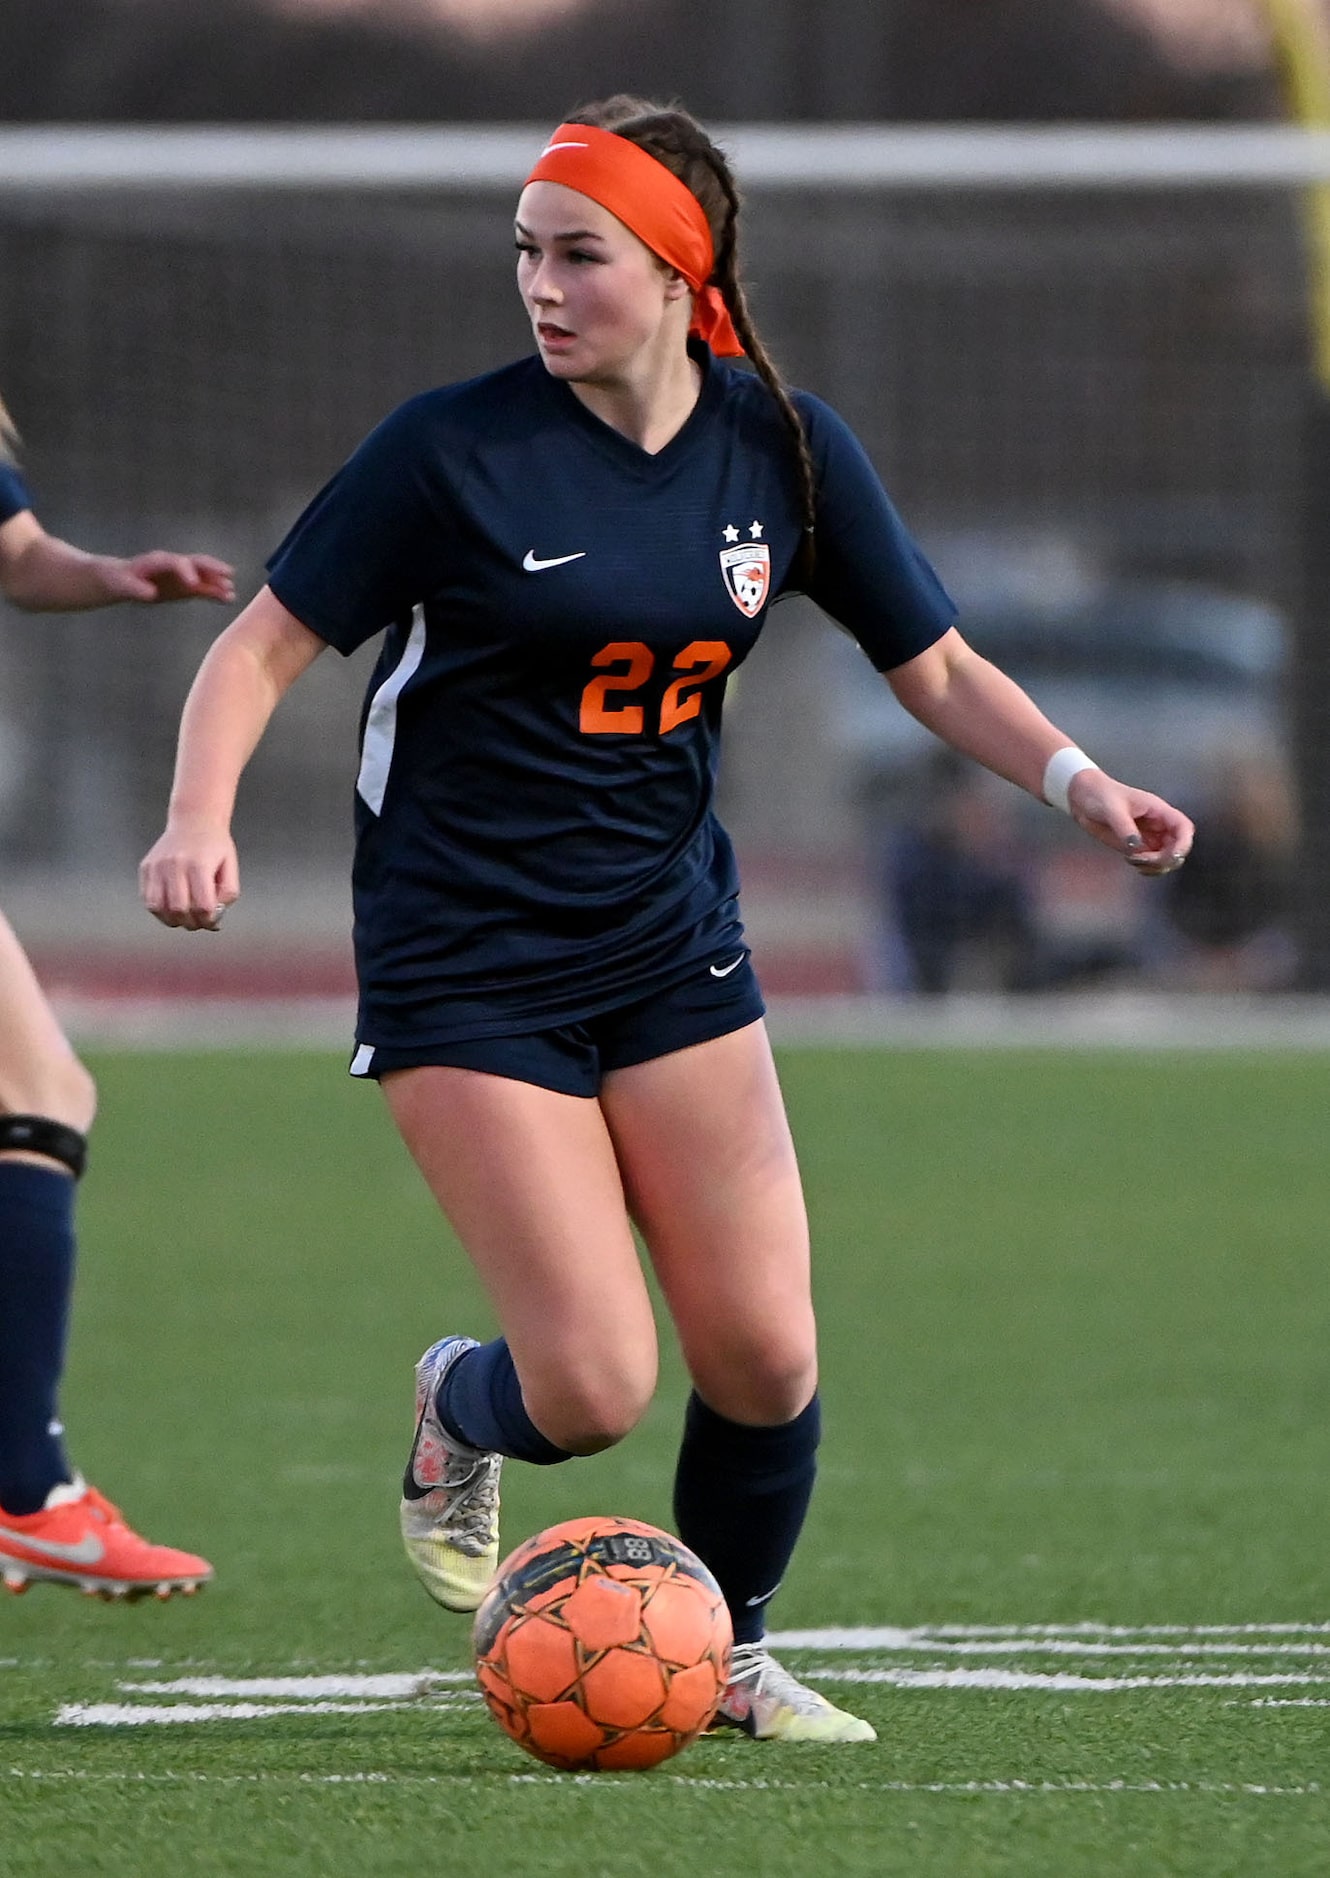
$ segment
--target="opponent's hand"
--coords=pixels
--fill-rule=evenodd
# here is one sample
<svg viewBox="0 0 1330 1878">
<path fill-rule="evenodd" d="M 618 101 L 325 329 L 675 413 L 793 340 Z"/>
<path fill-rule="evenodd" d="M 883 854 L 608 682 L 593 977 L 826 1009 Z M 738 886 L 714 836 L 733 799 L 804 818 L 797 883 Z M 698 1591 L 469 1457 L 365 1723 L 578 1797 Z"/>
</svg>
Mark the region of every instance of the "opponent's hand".
<svg viewBox="0 0 1330 1878">
<path fill-rule="evenodd" d="M 1194 827 L 1188 817 L 1159 797 L 1127 786 L 1098 770 L 1084 770 L 1072 777 L 1067 792 L 1072 818 L 1094 839 L 1120 853 L 1137 872 L 1151 876 L 1167 874 L 1182 866 L 1194 839 Z"/>
<path fill-rule="evenodd" d="M 235 598 L 233 570 L 229 564 L 206 555 L 154 550 L 123 560 L 107 557 L 103 571 L 109 598 L 154 603 L 199 599 L 229 602 Z"/>
<path fill-rule="evenodd" d="M 217 931 L 225 911 L 239 896 L 238 860 L 234 843 L 226 829 L 171 823 L 140 864 L 139 877 L 141 895 L 149 911 L 166 926 L 193 931 Z"/>
</svg>

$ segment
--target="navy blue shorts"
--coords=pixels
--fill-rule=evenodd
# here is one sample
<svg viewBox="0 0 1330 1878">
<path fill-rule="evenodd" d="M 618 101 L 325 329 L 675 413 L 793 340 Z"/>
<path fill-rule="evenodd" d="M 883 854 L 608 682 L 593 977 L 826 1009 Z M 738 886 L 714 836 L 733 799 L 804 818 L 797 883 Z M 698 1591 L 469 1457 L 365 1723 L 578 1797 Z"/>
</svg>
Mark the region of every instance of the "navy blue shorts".
<svg viewBox="0 0 1330 1878">
<path fill-rule="evenodd" d="M 701 965 L 683 981 L 652 994 L 649 998 L 574 1022 L 532 1032 L 390 1048 L 359 1046 L 351 1062 L 351 1075 L 376 1080 L 395 1070 L 425 1066 L 450 1066 L 479 1070 L 574 1096 L 596 1097 L 605 1073 L 651 1060 L 741 1029 L 765 1015 L 765 1003 L 746 951 L 730 969 Z"/>
</svg>

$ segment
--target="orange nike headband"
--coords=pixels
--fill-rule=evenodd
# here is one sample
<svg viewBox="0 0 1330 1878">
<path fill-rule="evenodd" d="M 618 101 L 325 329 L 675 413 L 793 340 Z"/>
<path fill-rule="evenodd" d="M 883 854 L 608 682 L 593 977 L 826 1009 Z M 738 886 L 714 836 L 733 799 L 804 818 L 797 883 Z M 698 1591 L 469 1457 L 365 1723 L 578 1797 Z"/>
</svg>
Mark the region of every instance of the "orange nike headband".
<svg viewBox="0 0 1330 1878">
<path fill-rule="evenodd" d="M 663 164 L 631 140 L 597 127 L 567 123 L 559 125 L 526 181 L 552 181 L 579 192 L 609 210 L 685 280 L 696 296 L 689 334 L 700 338 L 719 356 L 740 357 L 744 351 L 719 288 L 709 282 L 715 259 L 712 235 L 704 212 L 694 193 Z"/>
</svg>

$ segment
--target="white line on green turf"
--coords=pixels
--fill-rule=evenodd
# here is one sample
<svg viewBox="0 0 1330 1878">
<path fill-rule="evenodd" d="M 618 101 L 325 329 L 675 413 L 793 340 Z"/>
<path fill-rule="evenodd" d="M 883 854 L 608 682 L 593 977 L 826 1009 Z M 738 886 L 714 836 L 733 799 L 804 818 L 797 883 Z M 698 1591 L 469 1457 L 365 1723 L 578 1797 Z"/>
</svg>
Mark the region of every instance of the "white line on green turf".
<svg viewBox="0 0 1330 1878">
<path fill-rule="evenodd" d="M 1136 1627 L 1088 1622 L 1062 1625 L 960 1625 L 826 1628 L 777 1632 L 770 1639 L 776 1649 L 876 1656 L 925 1653 L 934 1656 L 1040 1656 L 1139 1659 L 1117 1675 L 1021 1667 L 885 1664 L 810 1665 L 799 1670 L 812 1683 L 876 1684 L 907 1691 L 969 1691 L 1096 1694 L 1169 1690 L 1298 1688 L 1330 1684 L 1330 1675 L 1292 1666 L 1267 1670 L 1237 1666 L 1258 1657 L 1289 1659 L 1330 1656 L 1330 1627 L 1325 1624 L 1145 1625 Z M 65 1704 L 53 1719 L 60 1727 L 115 1727 L 260 1720 L 296 1714 L 369 1714 L 425 1702 L 434 1708 L 459 1707 L 480 1701 L 469 1670 L 360 1671 L 234 1676 L 199 1672 L 204 1665 L 194 1664 L 195 1673 L 156 1680 L 116 1680 L 124 1701 Z M 1314 1696 L 1252 1699 L 1252 1706 L 1329 1706 Z M 153 1658 L 126 1659 L 122 1667 L 162 1667 Z M 140 1698 L 165 1696 L 204 1699 L 166 1704 Z M 1213 1670 L 1188 1667 L 1198 1657 L 1215 1663 Z"/>
<path fill-rule="evenodd" d="M 821 1645 L 785 1642 L 783 1648 L 813 1649 L 818 1647 L 866 1653 L 920 1652 L 970 1656 L 1053 1655 L 1058 1656 L 1146 1658 L 1196 1656 L 1228 1659 L 1244 1657 L 1330 1656 L 1330 1643 L 1303 1641 L 1250 1643 L 1198 1642 L 1112 1642 L 1046 1637 L 958 1639 L 921 1631 L 900 1633 L 892 1640 L 869 1645 L 832 1642 Z M 771 1639 L 774 1648 L 783 1647 L 779 1638 Z"/>
<path fill-rule="evenodd" d="M 889 1650 L 946 1644 L 968 1640 L 985 1642 L 1036 1645 L 1043 1640 L 1086 1641 L 1174 1638 L 1183 1640 L 1255 1637 L 1330 1637 L 1330 1624 L 1320 1622 L 1305 1624 L 1289 1623 L 1217 1625 L 1112 1625 L 1095 1622 L 1081 1622 L 1062 1625 L 984 1625 L 944 1624 L 903 1627 L 837 1627 L 783 1630 L 771 1633 L 768 1640 L 773 1649 Z"/>
<path fill-rule="evenodd" d="M 1325 1798 L 1325 1789 L 1316 1781 L 1298 1785 L 1193 1781 L 1024 1781 L 1020 1779 L 954 1782 L 861 1781 L 851 1782 L 764 1777 L 747 1780 L 659 1773 L 652 1780 L 686 1788 L 732 1791 L 821 1791 L 846 1794 L 869 1792 L 900 1795 L 987 1796 L 1130 1795 Z M 0 1767 L 0 1779 L 165 1785 L 176 1784 L 335 1786 L 381 1785 L 446 1787 L 509 1786 L 557 1786 L 576 1792 L 641 1794 L 637 1776 L 591 1774 L 515 1773 L 486 1775 L 393 1773 L 375 1771 L 317 1774 L 265 1770 L 226 1774 L 191 1771 L 148 1772 L 143 1770 L 31 1769 Z"/>
<path fill-rule="evenodd" d="M 224 1698 L 281 1698 L 304 1700 L 357 1698 L 395 1700 L 426 1696 L 439 1686 L 473 1683 L 472 1672 L 423 1670 L 419 1672 L 349 1675 L 269 1676 L 232 1678 L 216 1675 L 182 1677 L 164 1681 L 120 1682 L 118 1686 L 123 1692 L 162 1695 L 189 1695 Z"/>
<path fill-rule="evenodd" d="M 66 1704 L 57 1711 L 54 1725 L 68 1727 L 107 1726 L 179 1725 L 216 1721 L 258 1720 L 283 1715 L 338 1714 L 360 1714 L 402 1709 L 412 1705 L 405 1702 L 369 1702 L 347 1703 L 319 1701 L 294 1703 L 258 1703 L 238 1702 L 160 1706 L 129 1704 Z"/>
<path fill-rule="evenodd" d="M 1193 1673 L 1128 1676 L 1083 1676 L 1065 1672 L 1023 1672 L 996 1668 L 923 1670 L 905 1667 L 837 1669 L 824 1667 L 799 1670 L 806 1681 L 885 1685 L 908 1690 L 969 1690 L 1083 1692 L 1108 1693 L 1135 1690 L 1258 1687 L 1329 1684 L 1330 1676 L 1298 1672 L 1278 1673 Z"/>
</svg>

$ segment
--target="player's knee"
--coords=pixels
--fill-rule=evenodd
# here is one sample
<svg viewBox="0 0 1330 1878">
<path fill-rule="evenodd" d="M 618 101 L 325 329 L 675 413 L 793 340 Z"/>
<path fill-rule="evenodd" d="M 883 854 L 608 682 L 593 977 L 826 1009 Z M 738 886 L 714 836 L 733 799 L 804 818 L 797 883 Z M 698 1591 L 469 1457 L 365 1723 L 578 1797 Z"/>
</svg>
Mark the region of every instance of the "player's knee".
<svg viewBox="0 0 1330 1878">
<path fill-rule="evenodd" d="M 703 1399 L 722 1416 L 759 1426 L 777 1426 L 794 1419 L 807 1406 L 817 1387 L 817 1360 L 815 1338 L 785 1335 L 758 1339 L 745 1346 L 731 1346 L 719 1360 L 700 1365 L 693 1378 Z"/>
<path fill-rule="evenodd" d="M 741 1418 L 765 1426 L 777 1426 L 794 1419 L 808 1404 L 816 1390 L 817 1376 L 815 1363 L 811 1362 L 777 1369 L 767 1368 L 747 1378 L 745 1413 Z"/>
<path fill-rule="evenodd" d="M 5 1079 L 0 1105 L 4 1112 L 39 1116 L 86 1135 L 96 1114 L 97 1094 L 95 1081 L 81 1061 L 72 1053 L 26 1067 L 17 1077 Z"/>
<path fill-rule="evenodd" d="M 544 1401 L 529 1403 L 534 1421 L 549 1438 L 570 1453 L 585 1456 L 605 1451 L 626 1437 L 640 1420 L 654 1393 L 656 1374 L 654 1361 L 632 1367 L 622 1366 L 612 1371 L 566 1377 L 551 1386 Z"/>
</svg>

